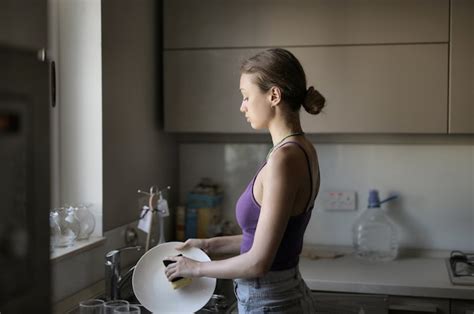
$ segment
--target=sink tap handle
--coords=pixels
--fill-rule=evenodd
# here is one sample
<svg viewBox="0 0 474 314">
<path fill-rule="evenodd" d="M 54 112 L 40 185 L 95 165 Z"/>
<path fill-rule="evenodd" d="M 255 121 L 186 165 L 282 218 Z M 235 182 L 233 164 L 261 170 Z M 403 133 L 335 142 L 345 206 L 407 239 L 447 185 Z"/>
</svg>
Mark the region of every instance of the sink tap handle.
<svg viewBox="0 0 474 314">
<path fill-rule="evenodd" d="M 135 250 L 140 251 L 142 248 L 142 246 L 132 246 L 128 247 L 120 248 L 119 251 L 120 252 L 131 250 Z"/>
<path fill-rule="evenodd" d="M 124 251 L 135 250 L 139 251 L 143 248 L 140 246 L 132 246 L 130 247 L 126 247 L 109 251 L 105 256 L 106 260 L 106 265 L 120 263 L 120 253 Z"/>
</svg>

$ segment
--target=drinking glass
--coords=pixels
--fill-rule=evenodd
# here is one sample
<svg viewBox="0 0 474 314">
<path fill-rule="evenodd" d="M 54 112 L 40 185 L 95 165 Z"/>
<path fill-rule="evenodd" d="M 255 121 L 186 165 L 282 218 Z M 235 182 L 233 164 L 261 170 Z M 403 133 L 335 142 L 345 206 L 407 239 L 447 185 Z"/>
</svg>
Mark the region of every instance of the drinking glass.
<svg viewBox="0 0 474 314">
<path fill-rule="evenodd" d="M 104 301 L 99 299 L 88 299 L 90 300 L 85 300 L 80 302 L 79 307 L 79 313 L 82 314 L 104 314 Z"/>
<path fill-rule="evenodd" d="M 115 307 L 114 314 L 140 314 L 141 312 L 141 311 L 139 307 L 135 305 L 130 305 L 128 306 L 120 306 L 116 308 Z"/>
<path fill-rule="evenodd" d="M 106 302 L 105 303 L 105 314 L 114 314 L 114 311 L 116 308 L 125 306 L 127 307 L 129 306 L 129 302 L 125 300 L 111 300 Z"/>
</svg>

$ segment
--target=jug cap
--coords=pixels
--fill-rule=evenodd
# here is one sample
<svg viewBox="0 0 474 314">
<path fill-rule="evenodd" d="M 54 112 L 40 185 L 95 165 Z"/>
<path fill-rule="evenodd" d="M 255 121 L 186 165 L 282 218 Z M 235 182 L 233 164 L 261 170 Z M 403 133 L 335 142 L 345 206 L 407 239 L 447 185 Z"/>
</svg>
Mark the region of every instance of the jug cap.
<svg viewBox="0 0 474 314">
<path fill-rule="evenodd" d="M 394 194 L 387 198 L 381 201 L 380 202 L 378 190 L 374 189 L 369 191 L 368 208 L 380 208 L 382 203 L 384 203 L 398 198 L 398 195 Z"/>
<path fill-rule="evenodd" d="M 380 207 L 380 202 L 378 190 L 373 189 L 375 190 L 369 190 L 368 208 L 376 208 Z"/>
</svg>

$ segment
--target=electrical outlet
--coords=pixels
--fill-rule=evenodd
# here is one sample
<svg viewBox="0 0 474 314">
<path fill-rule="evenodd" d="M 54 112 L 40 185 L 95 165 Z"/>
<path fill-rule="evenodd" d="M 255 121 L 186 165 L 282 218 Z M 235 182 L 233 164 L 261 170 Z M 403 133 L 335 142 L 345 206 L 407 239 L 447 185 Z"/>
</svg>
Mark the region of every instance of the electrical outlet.
<svg viewBox="0 0 474 314">
<path fill-rule="evenodd" d="M 349 211 L 356 210 L 356 191 L 328 191 L 324 192 L 322 197 L 324 210 L 329 211 Z"/>
</svg>

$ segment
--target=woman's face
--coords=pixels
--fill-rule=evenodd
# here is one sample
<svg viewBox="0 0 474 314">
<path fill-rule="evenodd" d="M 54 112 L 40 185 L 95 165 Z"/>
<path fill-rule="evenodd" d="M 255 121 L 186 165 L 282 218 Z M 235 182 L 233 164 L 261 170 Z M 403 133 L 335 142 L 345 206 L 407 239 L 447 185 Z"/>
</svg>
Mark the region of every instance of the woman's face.
<svg viewBox="0 0 474 314">
<path fill-rule="evenodd" d="M 255 74 L 244 74 L 241 75 L 240 82 L 240 88 L 243 98 L 240 111 L 245 114 L 247 121 L 251 124 L 252 128 L 257 129 L 268 128 L 268 123 L 274 113 L 271 107 L 270 98 L 269 93 L 264 93 L 254 82 Z"/>
</svg>

